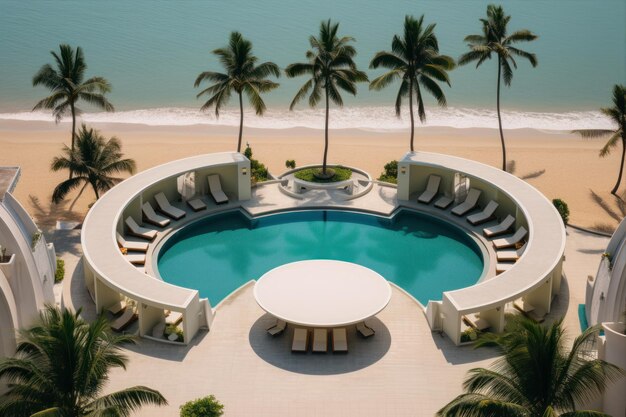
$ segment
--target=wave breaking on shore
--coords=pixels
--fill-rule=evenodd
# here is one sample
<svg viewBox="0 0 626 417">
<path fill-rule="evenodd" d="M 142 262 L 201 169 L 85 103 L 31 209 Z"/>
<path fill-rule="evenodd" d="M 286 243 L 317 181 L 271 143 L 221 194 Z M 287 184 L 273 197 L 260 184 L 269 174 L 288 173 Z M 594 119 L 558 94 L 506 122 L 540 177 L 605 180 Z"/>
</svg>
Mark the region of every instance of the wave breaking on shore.
<svg viewBox="0 0 626 417">
<path fill-rule="evenodd" d="M 213 112 L 204 113 L 195 108 L 167 107 L 121 111 L 113 113 L 86 113 L 80 116 L 86 123 L 109 123 L 140 124 L 152 126 L 181 126 L 198 125 L 239 126 L 239 112 L 234 109 L 224 109 L 217 119 Z M 506 129 L 517 129 L 528 128 L 544 130 L 600 129 L 607 129 L 612 127 L 609 119 L 597 111 L 576 111 L 559 113 L 539 112 L 506 111 L 502 113 L 503 124 Z M 409 129 L 409 111 L 404 111 L 401 118 L 397 118 L 392 107 L 372 107 L 331 108 L 330 125 L 334 129 L 360 129 L 378 131 L 387 131 Z M 250 110 L 245 111 L 245 127 L 266 129 L 280 129 L 299 128 L 324 129 L 324 109 L 285 110 L 270 108 L 263 117 L 258 117 Z M 483 109 L 451 108 L 427 111 L 427 121 L 421 125 L 416 119 L 416 126 L 467 128 L 498 128 L 496 110 Z M 0 120 L 37 121 L 55 121 L 49 112 L 25 112 L 0 113 Z M 61 122 L 71 122 L 69 116 Z"/>
</svg>

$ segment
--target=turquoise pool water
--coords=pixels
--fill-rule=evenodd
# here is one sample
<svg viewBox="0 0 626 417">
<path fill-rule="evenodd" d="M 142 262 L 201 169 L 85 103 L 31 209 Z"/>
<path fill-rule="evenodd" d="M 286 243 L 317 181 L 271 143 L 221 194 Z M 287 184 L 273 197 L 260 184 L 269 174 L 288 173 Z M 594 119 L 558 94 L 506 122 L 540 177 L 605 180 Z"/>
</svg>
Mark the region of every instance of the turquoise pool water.
<svg viewBox="0 0 626 417">
<path fill-rule="evenodd" d="M 472 285 L 480 278 L 484 265 L 480 250 L 475 242 L 461 230 L 431 217 L 410 211 L 403 210 L 390 219 L 359 213 L 340 211 L 304 211 L 275 214 L 250 220 L 239 211 L 235 211 L 212 216 L 194 223 L 178 232 L 165 242 L 158 255 L 158 270 L 164 280 L 173 284 L 199 290 L 201 297 L 207 297 L 214 306 L 234 290 L 249 280 L 259 278 L 266 272 L 282 264 L 309 259 L 333 259 L 357 263 L 376 271 L 411 294 L 425 306 L 429 300 L 441 300 L 442 292 Z"/>
</svg>

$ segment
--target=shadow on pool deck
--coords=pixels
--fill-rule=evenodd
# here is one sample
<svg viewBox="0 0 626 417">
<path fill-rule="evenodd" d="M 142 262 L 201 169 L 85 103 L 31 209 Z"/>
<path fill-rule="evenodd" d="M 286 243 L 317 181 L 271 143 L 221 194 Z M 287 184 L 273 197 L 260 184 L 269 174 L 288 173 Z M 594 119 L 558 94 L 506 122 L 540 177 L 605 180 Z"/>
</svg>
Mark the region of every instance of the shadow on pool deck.
<svg viewBox="0 0 626 417">
<path fill-rule="evenodd" d="M 331 335 L 329 333 L 329 353 L 313 353 L 309 351 L 305 353 L 291 353 L 291 344 L 294 326 L 289 325 L 283 334 L 273 337 L 268 334 L 265 329 L 273 319 L 269 314 L 264 314 L 251 326 L 249 334 L 249 342 L 254 352 L 262 359 L 272 365 L 290 372 L 313 375 L 329 375 L 349 373 L 365 368 L 379 361 L 389 350 L 391 343 L 391 335 L 388 328 L 377 318 L 368 319 L 368 323 L 376 332 L 375 336 L 366 339 L 358 335 L 354 326 L 347 326 L 349 353 L 332 353 Z"/>
</svg>

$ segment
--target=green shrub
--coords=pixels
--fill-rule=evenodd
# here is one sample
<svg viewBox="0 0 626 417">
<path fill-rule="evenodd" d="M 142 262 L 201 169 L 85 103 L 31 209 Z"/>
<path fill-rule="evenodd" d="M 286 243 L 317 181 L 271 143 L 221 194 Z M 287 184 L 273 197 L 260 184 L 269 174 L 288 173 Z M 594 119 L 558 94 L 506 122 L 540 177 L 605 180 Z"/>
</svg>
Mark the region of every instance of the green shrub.
<svg viewBox="0 0 626 417">
<path fill-rule="evenodd" d="M 294 169 L 296 167 L 296 163 L 295 160 L 286 160 L 285 163 L 286 168 Z"/>
<path fill-rule="evenodd" d="M 265 165 L 261 163 L 257 160 L 252 158 L 253 153 L 251 147 L 247 143 L 244 151 L 244 155 L 250 160 L 251 173 L 251 177 L 254 182 L 260 182 L 267 181 L 269 177 L 269 172 Z"/>
<path fill-rule="evenodd" d="M 180 342 L 184 342 L 184 335 L 183 330 L 178 327 L 177 325 L 172 324 L 168 325 L 167 325 L 164 331 L 164 336 L 167 337 L 171 334 L 173 334 L 173 333 L 177 335 L 177 339 L 174 341 Z"/>
<path fill-rule="evenodd" d="M 296 172 L 295 177 L 302 180 L 311 182 L 324 183 L 338 182 L 350 179 L 352 174 L 351 170 L 347 168 L 337 166 L 332 168 L 334 174 L 331 178 L 327 179 L 322 179 L 317 177 L 314 173 L 321 171 L 320 167 L 304 169 Z M 327 170 L 331 169 L 329 166 Z"/>
<path fill-rule="evenodd" d="M 380 174 L 378 180 L 380 181 L 392 183 L 397 185 L 398 163 L 396 160 L 393 160 L 384 165 L 384 172 Z"/>
<path fill-rule="evenodd" d="M 567 225 L 569 220 L 569 214 L 570 214 L 568 206 L 566 202 L 560 199 L 553 199 L 552 202 L 555 207 L 559 213 L 565 225 Z"/>
<path fill-rule="evenodd" d="M 61 259 L 57 258 L 56 263 L 55 279 L 55 283 L 59 283 L 60 282 L 64 279 L 65 269 L 65 264 L 63 259 Z"/>
<path fill-rule="evenodd" d="M 223 410 L 224 406 L 212 395 L 187 402 L 180 407 L 180 417 L 218 417 L 223 415 Z"/>
</svg>

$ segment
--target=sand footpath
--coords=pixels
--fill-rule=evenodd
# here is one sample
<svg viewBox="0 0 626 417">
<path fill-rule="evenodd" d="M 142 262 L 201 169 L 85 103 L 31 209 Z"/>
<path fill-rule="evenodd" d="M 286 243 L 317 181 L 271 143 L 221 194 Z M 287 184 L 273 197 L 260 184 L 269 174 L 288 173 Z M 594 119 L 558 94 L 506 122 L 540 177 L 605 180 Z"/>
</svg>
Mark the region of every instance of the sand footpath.
<svg viewBox="0 0 626 417">
<path fill-rule="evenodd" d="M 509 163 L 513 173 L 537 188 L 549 198 L 562 198 L 569 204 L 571 215 L 570 222 L 579 226 L 606 229 L 614 228 L 625 214 L 624 209 L 610 193 L 617 177 L 621 149 L 617 149 L 608 157 L 600 158 L 597 153 L 604 143 L 603 139 L 584 140 L 567 132 L 519 129 L 505 131 Z M 3 119 L 0 123 L 0 165 L 22 166 L 22 175 L 15 194 L 35 219 L 44 227 L 52 225 L 58 219 L 81 220 L 95 197 L 91 189 L 86 188 L 80 197 L 75 191 L 60 205 L 51 204 L 50 199 L 54 186 L 67 177 L 67 173 L 52 173 L 49 169 L 51 159 L 60 152 L 63 143 L 69 143 L 69 123 L 7 121 Z M 107 137 L 116 136 L 122 141 L 124 154 L 136 160 L 139 171 L 173 160 L 202 153 L 235 150 L 238 128 L 196 125 L 192 126 L 153 126 L 122 124 L 92 124 Z M 408 149 L 408 131 L 386 131 L 378 132 L 347 129 L 330 131 L 329 162 L 360 167 L 377 177 L 387 161 L 400 158 Z M 285 160 L 292 159 L 299 165 L 321 162 L 324 131 L 302 128 L 278 130 L 249 128 L 244 130 L 244 142 L 249 142 L 253 149 L 255 158 L 266 164 L 272 173 L 277 174 L 285 170 Z M 416 129 L 415 149 L 451 154 L 499 167 L 501 159 L 498 131 L 494 129 L 462 129 L 429 127 Z"/>
</svg>

